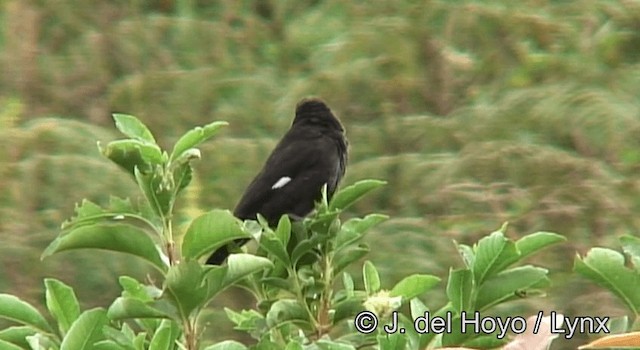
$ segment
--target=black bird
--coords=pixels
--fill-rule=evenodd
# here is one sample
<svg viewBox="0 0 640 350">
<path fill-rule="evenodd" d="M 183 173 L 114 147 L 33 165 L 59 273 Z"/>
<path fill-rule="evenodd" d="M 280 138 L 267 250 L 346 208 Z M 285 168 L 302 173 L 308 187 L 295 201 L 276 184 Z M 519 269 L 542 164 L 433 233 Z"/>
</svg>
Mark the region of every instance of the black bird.
<svg viewBox="0 0 640 350">
<path fill-rule="evenodd" d="M 304 218 L 314 209 L 315 202 L 321 199 L 321 189 L 326 183 L 328 199 L 332 196 L 345 172 L 348 155 L 347 151 L 348 143 L 341 123 L 324 102 L 319 99 L 314 98 L 301 100 L 296 107 L 295 117 L 289 130 L 277 145 L 268 158 L 262 169 L 248 186 L 234 211 L 236 217 L 243 220 L 256 219 L 259 212 L 272 227 L 276 226 L 281 216 L 286 213 L 294 220 Z M 229 248 L 225 246 L 215 251 L 207 260 L 207 264 L 220 265 L 229 256 Z M 240 245 L 248 240 L 238 240 L 234 243 Z"/>
</svg>

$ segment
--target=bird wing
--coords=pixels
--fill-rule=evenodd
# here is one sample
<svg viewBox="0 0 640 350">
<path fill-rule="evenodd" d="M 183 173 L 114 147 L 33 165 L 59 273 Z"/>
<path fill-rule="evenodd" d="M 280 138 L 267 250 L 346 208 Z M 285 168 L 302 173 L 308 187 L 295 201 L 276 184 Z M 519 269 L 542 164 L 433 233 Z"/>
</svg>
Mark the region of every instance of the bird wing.
<svg viewBox="0 0 640 350">
<path fill-rule="evenodd" d="M 320 190 L 325 183 L 330 183 L 333 192 L 343 172 L 337 164 L 340 164 L 340 157 L 337 145 L 331 138 L 323 135 L 286 135 L 278 145 L 266 162 L 263 168 L 248 187 L 235 209 L 234 214 L 241 219 L 254 219 L 259 212 L 272 224 L 276 224 L 282 214 L 290 214 L 300 217 L 304 217 L 313 209 L 315 201 L 320 198 Z"/>
</svg>

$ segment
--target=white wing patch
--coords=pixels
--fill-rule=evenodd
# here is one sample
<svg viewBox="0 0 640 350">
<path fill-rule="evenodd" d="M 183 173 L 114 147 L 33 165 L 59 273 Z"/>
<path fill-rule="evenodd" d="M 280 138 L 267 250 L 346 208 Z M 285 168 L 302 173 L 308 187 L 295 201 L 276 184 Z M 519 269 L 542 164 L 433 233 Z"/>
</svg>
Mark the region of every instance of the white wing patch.
<svg viewBox="0 0 640 350">
<path fill-rule="evenodd" d="M 271 189 L 276 189 L 284 187 L 287 184 L 291 181 L 291 178 L 287 176 L 283 176 L 285 177 L 282 177 L 276 182 L 272 185 Z"/>
</svg>

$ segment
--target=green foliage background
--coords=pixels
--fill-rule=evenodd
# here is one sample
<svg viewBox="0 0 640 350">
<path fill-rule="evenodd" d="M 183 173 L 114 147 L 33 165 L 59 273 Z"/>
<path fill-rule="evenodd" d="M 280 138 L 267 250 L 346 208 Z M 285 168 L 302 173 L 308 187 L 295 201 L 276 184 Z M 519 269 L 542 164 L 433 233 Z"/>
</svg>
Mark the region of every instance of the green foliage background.
<svg viewBox="0 0 640 350">
<path fill-rule="evenodd" d="M 42 299 L 41 276 L 55 276 L 76 287 L 80 299 L 90 305 L 103 305 L 118 294 L 116 275 L 126 269 L 144 277 L 150 270 L 133 259 L 102 252 L 81 252 L 39 261 L 40 252 L 55 236 L 60 223 L 72 213 L 73 203 L 85 197 L 102 204 L 110 194 L 136 197 L 136 191 L 118 169 L 100 156 L 94 142 L 115 139 L 110 113 L 116 111 L 139 116 L 165 146 L 191 127 L 219 119 L 231 122 L 218 139 L 203 146 L 203 160 L 196 164 L 195 185 L 183 199 L 187 209 L 180 213 L 185 220 L 214 207 L 231 208 L 280 135 L 288 128 L 296 101 L 310 95 L 324 97 L 344 122 L 352 146 L 346 184 L 362 178 L 383 178 L 390 184 L 350 210 L 355 214 L 380 211 L 393 217 L 369 236 L 374 248 L 370 257 L 379 267 L 384 280 L 395 281 L 410 273 L 430 273 L 445 277 L 450 266 L 458 266 L 451 241 L 470 242 L 508 222 L 513 238 L 542 229 L 565 234 L 570 240 L 547 255 L 542 263 L 554 270 L 556 286 L 546 307 L 572 313 L 615 314 L 615 310 L 580 279 L 568 275 L 575 254 L 595 245 L 615 246 L 618 234 L 638 234 L 640 195 L 640 2 L 634 1 L 593 0 L 573 1 L 458 1 L 222 0 L 88 1 L 2 0 L 0 20 L 0 290 L 36 302 Z"/>
</svg>

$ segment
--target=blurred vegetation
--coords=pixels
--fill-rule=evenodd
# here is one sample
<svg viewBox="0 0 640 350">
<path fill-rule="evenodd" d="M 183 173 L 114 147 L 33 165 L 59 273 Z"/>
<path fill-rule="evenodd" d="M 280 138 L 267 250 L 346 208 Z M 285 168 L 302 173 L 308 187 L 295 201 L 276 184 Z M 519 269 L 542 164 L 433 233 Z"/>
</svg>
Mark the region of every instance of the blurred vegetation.
<svg viewBox="0 0 640 350">
<path fill-rule="evenodd" d="M 615 246 L 618 234 L 638 232 L 640 207 L 640 41 L 640 2 L 632 0 L 527 1 L 462 1 L 219 0 L 89 1 L 1 0 L 0 5 L 0 195 L 0 290 L 34 301 L 42 299 L 41 276 L 55 276 L 77 288 L 80 300 L 93 306 L 118 295 L 115 279 L 124 266 L 137 266 L 142 277 L 150 271 L 134 259 L 103 253 L 74 253 L 40 262 L 41 249 L 54 238 L 61 222 L 72 214 L 73 203 L 85 197 L 104 204 L 108 195 L 137 196 L 116 167 L 100 157 L 94 142 L 112 140 L 110 113 L 116 111 L 140 116 L 165 146 L 188 129 L 217 119 L 231 122 L 223 135 L 203 148 L 204 159 L 195 166 L 197 189 L 190 192 L 184 218 L 215 207 L 232 208 L 242 191 L 291 120 L 296 101 L 307 95 L 323 96 L 342 119 L 351 142 L 351 156 L 345 184 L 364 178 L 384 178 L 390 185 L 351 210 L 355 214 L 384 212 L 393 218 L 368 237 L 376 246 L 371 255 L 386 280 L 395 281 L 410 273 L 432 273 L 443 277 L 454 264 L 452 239 L 468 243 L 508 221 L 513 238 L 539 229 L 564 233 L 570 241 L 553 251 L 543 261 L 557 276 L 558 286 L 547 306 L 566 312 L 588 309 L 598 314 L 616 313 L 577 278 L 568 276 L 574 254 L 595 245 Z"/>
</svg>

